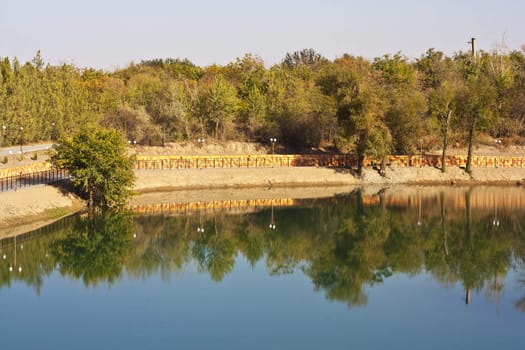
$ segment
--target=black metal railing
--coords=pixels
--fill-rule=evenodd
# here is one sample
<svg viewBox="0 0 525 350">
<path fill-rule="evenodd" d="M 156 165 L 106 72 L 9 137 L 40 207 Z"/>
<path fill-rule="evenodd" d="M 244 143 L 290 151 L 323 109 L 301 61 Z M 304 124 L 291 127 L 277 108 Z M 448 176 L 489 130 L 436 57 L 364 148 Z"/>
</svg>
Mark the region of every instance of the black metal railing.
<svg viewBox="0 0 525 350">
<path fill-rule="evenodd" d="M 43 184 L 47 184 L 66 179 L 70 177 L 67 171 L 63 169 L 53 169 L 53 170 L 31 173 L 23 174 L 1 178 L 0 179 L 0 192 L 4 192 L 9 191 L 16 190 L 20 188 Z"/>
</svg>

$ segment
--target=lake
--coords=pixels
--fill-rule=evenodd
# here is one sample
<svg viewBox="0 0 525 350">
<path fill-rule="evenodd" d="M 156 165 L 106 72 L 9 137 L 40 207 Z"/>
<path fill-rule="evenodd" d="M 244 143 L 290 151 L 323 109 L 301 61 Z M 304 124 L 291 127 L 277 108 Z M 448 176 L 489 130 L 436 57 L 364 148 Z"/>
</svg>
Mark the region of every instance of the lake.
<svg viewBox="0 0 525 350">
<path fill-rule="evenodd" d="M 0 346 L 5 349 L 266 349 L 524 349 L 525 342 L 525 187 L 436 187 L 408 186 L 388 189 L 366 188 L 327 198 L 299 199 L 282 197 L 278 188 L 264 199 L 163 203 L 137 208 L 132 212 L 70 217 L 29 233 L 0 241 Z"/>
</svg>

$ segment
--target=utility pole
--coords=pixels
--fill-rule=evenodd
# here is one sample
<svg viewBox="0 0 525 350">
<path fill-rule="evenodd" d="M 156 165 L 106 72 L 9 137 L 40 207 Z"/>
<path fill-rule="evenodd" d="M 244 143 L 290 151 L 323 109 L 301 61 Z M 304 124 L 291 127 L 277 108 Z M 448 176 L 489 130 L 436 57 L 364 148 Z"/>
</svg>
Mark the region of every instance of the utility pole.
<svg viewBox="0 0 525 350">
<path fill-rule="evenodd" d="M 474 60 L 476 59 L 476 38 L 472 38 L 470 39 L 472 40 L 467 43 L 471 44 L 471 54 Z"/>
</svg>

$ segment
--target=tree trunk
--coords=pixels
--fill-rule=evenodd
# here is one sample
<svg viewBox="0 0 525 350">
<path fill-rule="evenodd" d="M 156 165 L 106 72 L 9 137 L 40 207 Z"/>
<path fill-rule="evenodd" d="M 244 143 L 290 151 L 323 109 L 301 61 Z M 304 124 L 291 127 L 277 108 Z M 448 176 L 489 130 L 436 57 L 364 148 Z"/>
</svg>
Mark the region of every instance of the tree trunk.
<svg viewBox="0 0 525 350">
<path fill-rule="evenodd" d="M 386 173 L 386 156 L 383 155 L 381 158 L 380 170 L 379 172 L 382 177 L 384 177 Z"/>
<path fill-rule="evenodd" d="M 88 207 L 91 208 L 93 208 L 94 192 L 95 191 L 91 188 L 90 187 L 89 194 Z"/>
<path fill-rule="evenodd" d="M 366 148 L 367 133 L 365 132 L 361 132 L 358 142 L 357 147 L 357 154 L 358 158 L 357 171 L 359 176 L 361 176 L 364 163 L 365 154 Z"/>
<path fill-rule="evenodd" d="M 442 163 L 441 171 L 444 173 L 446 170 L 446 153 L 448 145 L 448 134 L 449 124 L 452 112 L 453 111 L 449 110 L 446 115 L 444 122 L 444 124 L 442 130 L 443 138 L 442 151 L 442 155 L 441 159 Z"/>
<path fill-rule="evenodd" d="M 471 174 L 471 166 L 472 160 L 473 146 L 475 135 L 475 128 L 477 120 L 477 116 L 474 116 L 469 127 L 468 138 L 468 151 L 467 158 L 466 169 L 465 169 L 468 174 Z"/>
<path fill-rule="evenodd" d="M 362 170 L 364 162 L 364 155 L 358 153 L 358 157 L 357 172 L 360 177 L 362 174 Z"/>
</svg>

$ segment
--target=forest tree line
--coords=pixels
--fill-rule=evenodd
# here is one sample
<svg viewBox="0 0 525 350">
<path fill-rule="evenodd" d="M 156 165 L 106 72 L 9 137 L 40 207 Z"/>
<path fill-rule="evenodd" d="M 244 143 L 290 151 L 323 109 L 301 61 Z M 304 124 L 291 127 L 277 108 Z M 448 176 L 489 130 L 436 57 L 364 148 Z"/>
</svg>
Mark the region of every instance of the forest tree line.
<svg viewBox="0 0 525 350">
<path fill-rule="evenodd" d="M 160 59 L 144 61 L 110 72 L 93 69 L 81 69 L 70 64 L 54 65 L 46 64 L 38 51 L 32 60 L 23 64 L 16 59 L 0 58 L 0 144 L 7 145 L 52 140 L 71 134 L 86 124 L 120 129 L 127 139 L 142 144 L 158 145 L 173 141 L 194 141 L 198 138 L 266 142 L 274 136 L 280 145 L 296 152 L 313 146 L 364 155 L 409 154 L 457 143 L 464 145 L 482 135 L 508 143 L 522 143 L 525 138 L 525 57 L 523 51 L 506 51 L 480 52 L 474 57 L 468 52 L 459 52 L 450 57 L 432 48 L 413 61 L 400 53 L 384 55 L 371 60 L 346 54 L 331 61 L 310 48 L 287 54 L 280 63 L 268 68 L 259 57 L 248 54 L 224 66 L 215 65 L 200 67 L 185 59 Z"/>
</svg>

